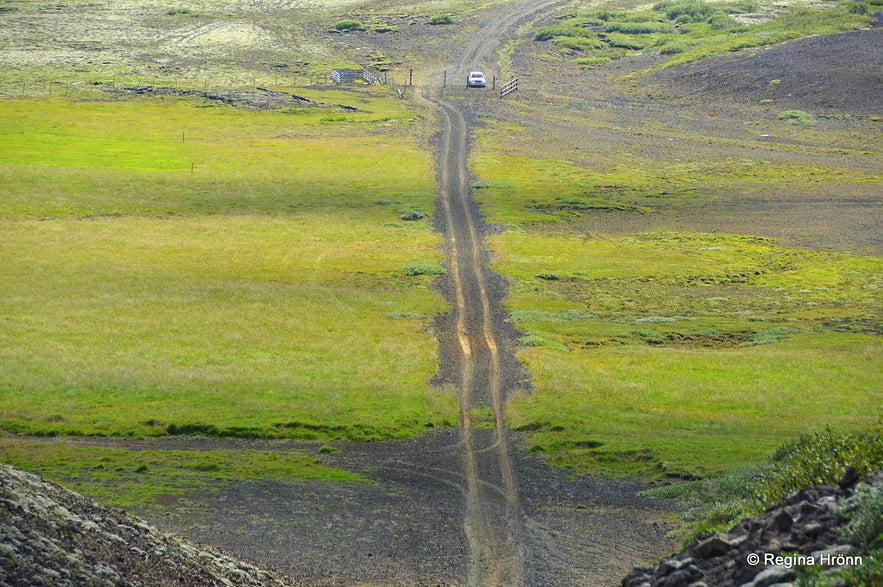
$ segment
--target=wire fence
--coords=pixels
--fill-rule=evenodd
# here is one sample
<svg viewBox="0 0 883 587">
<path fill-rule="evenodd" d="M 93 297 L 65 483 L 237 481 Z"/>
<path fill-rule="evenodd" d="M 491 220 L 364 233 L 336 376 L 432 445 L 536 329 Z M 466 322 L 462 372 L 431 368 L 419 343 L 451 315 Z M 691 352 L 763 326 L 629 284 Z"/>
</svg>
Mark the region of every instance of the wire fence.
<svg viewBox="0 0 883 587">
<path fill-rule="evenodd" d="M 414 86 L 414 70 L 384 71 L 374 71 L 364 68 L 360 70 L 331 70 L 325 72 L 268 76 L 236 77 L 127 78 L 119 77 L 97 77 L 90 79 L 65 80 L 53 79 L 0 80 L 0 99 L 33 99 L 57 96 L 93 94 L 97 96 L 108 91 L 152 88 L 214 92 L 258 89 L 284 91 L 294 88 L 331 87 L 357 84 L 369 86 L 378 85 L 387 86 L 402 97 Z M 477 94 L 476 90 L 468 88 L 466 83 L 451 83 L 446 71 L 437 83 L 445 94 Z M 503 85 L 498 95 L 502 97 L 519 90 L 517 77 Z M 436 80 L 423 79 L 422 83 L 432 86 Z M 489 89 L 496 90 L 496 77 Z"/>
<path fill-rule="evenodd" d="M 88 93 L 101 93 L 110 90 L 153 87 L 173 89 L 215 91 L 252 90 L 257 88 L 270 89 L 325 87 L 355 83 L 370 85 L 378 84 L 391 86 L 401 94 L 412 85 L 413 71 L 390 73 L 361 69 L 358 76 L 334 79 L 334 71 L 311 73 L 268 76 L 236 77 L 141 78 L 97 77 L 90 79 L 66 80 L 52 79 L 0 80 L 0 97 L 8 99 L 37 98 Z"/>
</svg>

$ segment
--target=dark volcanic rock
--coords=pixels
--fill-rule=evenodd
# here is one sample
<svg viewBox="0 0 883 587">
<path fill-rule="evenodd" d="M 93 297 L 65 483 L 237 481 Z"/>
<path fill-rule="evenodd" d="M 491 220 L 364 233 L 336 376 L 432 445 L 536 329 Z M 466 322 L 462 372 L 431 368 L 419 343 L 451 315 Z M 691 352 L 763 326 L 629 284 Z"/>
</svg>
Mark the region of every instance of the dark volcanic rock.
<svg viewBox="0 0 883 587">
<path fill-rule="evenodd" d="M 771 508 L 761 517 L 742 519 L 731 532 L 695 541 L 680 553 L 648 568 L 637 568 L 622 580 L 621 587 L 698 587 L 705 584 L 720 587 L 765 587 L 791 583 L 796 577 L 793 561 L 798 557 L 826 560 L 832 555 L 847 556 L 853 552 L 851 546 L 840 544 L 840 529 L 848 522 L 843 512 L 849 510 L 850 498 L 858 482 L 862 480 L 856 472 L 848 471 L 838 484 L 808 488 L 795 492 L 783 502 Z M 883 471 L 866 478 L 867 483 L 883 484 Z M 846 506 L 842 509 L 839 505 L 844 499 Z"/>
<path fill-rule="evenodd" d="M 55 587 L 102 586 L 220 586 L 281 587 L 296 585 L 292 581 L 221 553 L 158 530 L 127 514 L 100 506 L 90 500 L 7 465 L 0 465 L 0 585 L 51 585 Z"/>
</svg>

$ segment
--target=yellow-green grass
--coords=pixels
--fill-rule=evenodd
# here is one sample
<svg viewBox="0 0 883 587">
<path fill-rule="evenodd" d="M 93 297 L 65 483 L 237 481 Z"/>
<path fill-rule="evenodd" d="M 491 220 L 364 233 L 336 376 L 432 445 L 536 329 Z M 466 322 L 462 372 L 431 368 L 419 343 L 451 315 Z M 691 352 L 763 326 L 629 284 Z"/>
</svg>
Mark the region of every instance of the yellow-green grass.
<svg viewBox="0 0 883 587">
<path fill-rule="evenodd" d="M 814 35 L 832 34 L 867 27 L 870 23 L 872 13 L 880 7 L 877 2 L 866 2 L 853 7 L 836 3 L 822 9 L 795 8 L 771 20 L 749 27 L 735 27 L 721 31 L 703 23 L 692 23 L 682 40 L 671 34 L 657 43 L 663 53 L 676 55 L 663 65 L 667 67 L 748 48 L 768 46 Z M 671 51 L 670 47 L 677 47 L 677 51 Z"/>
<path fill-rule="evenodd" d="M 354 219 L 326 216 L 288 219 L 220 216 L 185 219 L 148 219 L 142 218 L 6 222 L 0 225 L 3 241 L 11 246 L 2 250 L 3 380 L 2 426 L 26 433 L 139 434 L 164 433 L 169 425 L 206 424 L 227 432 L 266 435 L 315 435 L 308 427 L 322 427 L 325 436 L 397 436 L 455 420 L 452 403 L 430 391 L 428 381 L 435 369 L 435 349 L 424 320 L 391 320 L 385 316 L 402 312 L 430 315 L 442 310 L 442 303 L 420 278 L 404 278 L 401 268 L 412 259 L 435 259 L 433 234 L 381 225 L 370 227 Z"/>
<path fill-rule="evenodd" d="M 681 472 L 703 474 L 722 472 L 763 458 L 779 444 L 804 431 L 829 426 L 846 429 L 866 427 L 883 416 L 883 341 L 881 337 L 883 259 L 817 252 L 778 246 L 774 241 L 752 237 L 699 234 L 647 234 L 613 239 L 509 233 L 495 237 L 496 267 L 513 282 L 509 305 L 513 323 L 526 334 L 520 356 L 534 377 L 534 395 L 518 398 L 511 404 L 510 423 L 516 428 L 532 431 L 531 446 L 576 469 L 639 473 Z"/>
<path fill-rule="evenodd" d="M 143 99 L 111 102 L 9 101 L 0 102 L 0 177 L 6 189 L 0 204 L 1 217 L 26 216 L 133 214 L 286 213 L 320 208 L 367 207 L 378 213 L 373 204 L 379 200 L 420 200 L 419 205 L 431 205 L 433 191 L 431 161 L 416 145 L 408 123 L 412 114 L 388 98 L 358 92 L 351 98 L 370 113 L 349 113 L 317 108 L 279 112 L 249 112 L 194 101 Z M 327 96 L 336 100 L 345 96 Z"/>
<path fill-rule="evenodd" d="M 525 151 L 525 145 L 533 145 L 533 139 L 521 135 L 518 128 L 501 127 L 497 132 L 511 133 L 522 140 L 507 142 L 486 133 L 479 141 L 482 150 L 473 157 L 472 167 L 481 180 L 474 185 L 478 188 L 476 197 L 490 220 L 516 227 L 559 223 L 602 212 L 625 211 L 651 213 L 662 207 L 671 208 L 699 199 L 710 200 L 720 199 L 722 193 L 756 190 L 758 186 L 816 186 L 821 182 L 839 182 L 844 185 L 881 183 L 879 170 L 870 165 L 867 169 L 842 167 L 834 163 L 804 163 L 771 158 L 762 160 L 701 158 L 687 162 L 649 158 L 628 152 L 599 151 L 582 160 L 543 157 Z M 572 153 L 576 158 L 586 156 Z"/>
<path fill-rule="evenodd" d="M 594 66 L 641 51 L 652 51 L 669 57 L 660 67 L 666 67 L 749 48 L 768 46 L 808 36 L 850 31 L 871 25 L 872 16 L 879 8 L 879 1 L 865 3 L 816 5 L 811 8 L 789 7 L 783 12 L 781 7 L 762 7 L 756 3 L 752 6 L 737 3 L 673 2 L 655 4 L 652 9 L 617 11 L 605 10 L 564 16 L 557 25 L 543 27 L 537 31 L 537 40 L 551 40 L 562 51 L 580 56 L 574 62 L 579 65 Z M 738 19 L 745 13 L 765 12 L 767 19 L 759 24 L 742 24 Z M 590 31 L 604 29 L 606 34 L 601 38 Z"/>
<path fill-rule="evenodd" d="M 407 435 L 456 422 L 456 399 L 433 390 L 428 383 L 437 365 L 435 345 L 428 333 L 428 318 L 445 308 L 440 296 L 429 288 L 429 277 L 404 275 L 407 264 L 440 262 L 439 240 L 426 221 L 400 221 L 401 208 L 433 209 L 432 161 L 401 122 L 412 114 L 383 95 L 356 94 L 352 98 L 382 114 L 347 114 L 364 123 L 322 120 L 329 112 L 246 112 L 189 101 L 143 99 L 106 103 L 48 101 L 0 103 L 3 194 L 0 198 L 0 366 L 0 428 L 31 434 L 151 435 L 191 431 L 252 436 L 382 438 Z"/>
<path fill-rule="evenodd" d="M 523 349 L 520 356 L 534 375 L 534 394 L 515 398 L 510 407 L 510 423 L 514 428 L 534 431 L 529 440 L 532 449 L 553 455 L 557 463 L 577 470 L 652 475 L 679 473 L 706 475 L 730 471 L 767 458 L 782 443 L 802 433 L 830 426 L 838 430 L 857 430 L 874 424 L 880 418 L 883 401 L 883 345 L 878 336 L 810 333 L 773 345 L 713 349 L 629 347 L 621 348 L 576 349 L 566 352 L 542 347 Z"/>
<path fill-rule="evenodd" d="M 208 493 L 219 490 L 219 481 L 246 480 L 281 480 L 286 482 L 315 480 L 352 482 L 362 480 L 358 475 L 323 465 L 322 458 L 314 454 L 289 449 L 269 450 L 232 449 L 194 450 L 132 449 L 80 445 L 3 436 L 0 440 L 0 461 L 24 469 L 34 471 L 69 488 L 109 504 L 126 507 L 160 507 L 157 498 L 184 495 L 191 492 Z"/>
</svg>

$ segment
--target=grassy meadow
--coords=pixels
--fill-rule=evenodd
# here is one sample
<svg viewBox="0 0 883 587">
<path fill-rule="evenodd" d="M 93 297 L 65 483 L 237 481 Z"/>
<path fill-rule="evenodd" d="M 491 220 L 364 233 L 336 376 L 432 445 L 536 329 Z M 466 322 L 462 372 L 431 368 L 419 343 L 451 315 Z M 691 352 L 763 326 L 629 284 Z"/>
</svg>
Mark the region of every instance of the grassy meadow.
<svg viewBox="0 0 883 587">
<path fill-rule="evenodd" d="M 495 269 L 508 278 L 510 320 L 522 333 L 520 357 L 533 376 L 534 390 L 511 401 L 509 419 L 513 428 L 527 432 L 529 449 L 551 455 L 556 463 L 578 470 L 647 475 L 676 474 L 713 475 L 763 460 L 783 443 L 808 429 L 865 430 L 880 420 L 883 401 L 883 342 L 881 336 L 883 261 L 879 257 L 803 250 L 760 236 L 694 232 L 604 233 L 600 220 L 585 230 L 584 218 L 623 213 L 657 215 L 660 198 L 669 207 L 697 199 L 719 197 L 715 189 L 729 181 L 768 190 L 789 183 L 789 189 L 827 180 L 859 185 L 881 180 L 872 170 L 768 160 L 750 165 L 699 157 L 685 164 L 646 160 L 637 161 L 627 153 L 606 153 L 607 169 L 569 160 L 531 157 L 515 144 L 490 131 L 481 139 L 474 157 L 479 199 L 490 220 L 509 227 L 507 231 L 490 239 Z M 528 145 L 525 129 L 507 128 L 505 133 Z"/>
<path fill-rule="evenodd" d="M 191 100 L 142 98 L 107 101 L 8 101 L 0 103 L 4 192 L 0 202 L 0 304 L 3 376 L 0 386 L 0 429 L 21 434 L 143 436 L 190 432 L 255 437 L 378 439 L 405 436 L 456 422 L 456 402 L 428 385 L 436 365 L 436 345 L 428 333 L 429 318 L 445 308 L 426 275 L 406 276 L 409 263 L 439 264 L 438 237 L 424 220 L 402 221 L 404 210 L 432 211 L 434 191 L 431 157 L 418 148 L 410 126 L 413 115 L 388 94 L 366 90 L 356 94 L 322 93 L 316 100 L 357 100 L 364 114 L 316 108 L 278 112 L 248 112 Z"/>
<path fill-rule="evenodd" d="M 497 267 L 514 282 L 510 304 L 512 322 L 524 332 L 522 358 L 535 378 L 535 393 L 512 402 L 510 420 L 513 427 L 531 432 L 531 449 L 554 454 L 559 463 L 581 470 L 613 470 L 645 474 L 666 473 L 715 474 L 758 461 L 771 454 L 779 444 L 807 430 L 828 425 L 841 430 L 863 430 L 878 421 L 883 400 L 883 349 L 879 323 L 883 262 L 879 258 L 821 253 L 783 247 L 765 239 L 740 236 L 697 234 L 646 234 L 623 238 L 576 239 L 511 233 L 496 238 Z"/>
<path fill-rule="evenodd" d="M 86 435 L 139 438 L 191 433 L 257 438 L 375 440 L 407 436 L 458 423 L 456 398 L 429 385 L 438 359 L 430 321 L 447 306 L 430 284 L 443 259 L 429 220 L 435 201 L 434 169 L 424 117 L 386 88 L 286 88 L 323 106 L 254 112 L 196 98 L 138 97 L 104 90 L 158 79 L 168 86 L 275 87 L 327 72 L 328 63 L 349 63 L 350 57 L 308 38 L 306 14 L 258 18 L 242 3 L 182 8 L 159 2 L 110 22 L 100 10 L 107 55 L 65 47 L 58 66 L 51 53 L 20 48 L 45 42 L 44 25 L 64 36 L 85 26 L 65 13 L 6 12 L 4 37 L 22 64 L 0 64 L 3 96 L 0 112 L 0 459 L 74 484 L 77 489 L 120 504 L 143 504 L 159 494 L 205 487 L 211 478 L 356 479 L 321 466 L 318 455 L 253 452 L 129 451 L 23 438 Z M 837 136 L 830 147 L 824 126 L 763 119 L 739 121 L 744 135 L 728 144 L 747 148 L 770 127 L 789 144 L 787 154 L 766 146 L 755 158 L 674 157 L 670 151 L 630 151 L 626 141 L 567 152 L 513 123 L 482 120 L 471 156 L 477 197 L 488 219 L 509 229 L 491 238 L 495 269 L 510 279 L 509 318 L 524 334 L 519 356 L 533 376 L 533 393 L 513 399 L 509 424 L 527 434 L 529 448 L 575 470 L 652 476 L 671 473 L 714 474 L 759 461 L 806 429 L 863 430 L 881 419 L 883 267 L 880 257 L 808 251 L 750 234 L 588 232 L 580 223 L 594 214 L 646 214 L 690 200 L 765 189 L 879 184 L 878 147 L 859 137 Z M 588 4 L 522 40 L 586 69 L 643 51 L 665 54 L 669 65 L 807 35 L 865 27 L 880 0 L 779 13 L 751 2 L 665 2 L 638 10 L 598 10 Z M 684 139 L 677 127 L 617 128 L 602 114 L 572 113 L 574 123 L 593 131 Z M 400 8 L 377 5 L 370 26 L 386 23 Z M 833 154 L 865 158 L 865 165 L 838 164 Z M 756 9 L 765 14 L 761 24 L 743 22 Z M 441 12 L 438 6 L 415 3 L 421 14 Z M 348 2 L 321 2 L 323 14 Z"/>
</svg>

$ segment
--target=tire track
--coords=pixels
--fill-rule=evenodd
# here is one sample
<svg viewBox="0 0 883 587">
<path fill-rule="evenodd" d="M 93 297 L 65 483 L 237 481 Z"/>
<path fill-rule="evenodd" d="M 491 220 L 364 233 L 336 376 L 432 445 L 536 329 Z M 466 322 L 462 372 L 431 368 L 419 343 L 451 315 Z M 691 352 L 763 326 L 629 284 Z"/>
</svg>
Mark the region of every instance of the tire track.
<svg viewBox="0 0 883 587">
<path fill-rule="evenodd" d="M 440 345 L 449 348 L 441 354 L 451 357 L 457 368 L 463 475 L 465 482 L 464 532 L 469 545 L 468 584 L 472 586 L 498 586 L 515 587 L 525 585 L 527 553 L 525 524 L 505 418 L 504 360 L 514 365 L 514 356 L 504 358 L 501 351 L 505 341 L 499 292 L 493 297 L 489 284 L 493 277 L 487 262 L 487 251 L 480 232 L 480 218 L 472 199 L 467 161 L 469 131 L 465 116 L 457 105 L 439 98 L 428 98 L 435 104 L 441 125 L 438 153 L 439 210 L 441 214 L 448 256 L 449 276 L 448 287 L 453 309 L 452 332 L 439 333 Z M 457 64 L 457 75 L 465 75 L 467 65 L 477 68 L 508 31 L 530 16 L 549 8 L 554 3 L 529 1 L 517 4 L 474 36 L 475 41 L 466 47 Z M 489 430 L 473 426 L 472 411 L 487 405 L 493 415 L 493 428 Z"/>
<path fill-rule="evenodd" d="M 523 524 L 521 520 L 517 485 L 511 463 L 503 413 L 502 365 L 485 274 L 484 249 L 469 197 L 466 155 L 467 126 L 463 114 L 446 102 L 436 101 L 442 125 L 439 159 L 440 207 L 444 218 L 455 320 L 454 328 L 459 357 L 459 393 L 463 472 L 466 486 L 465 491 L 464 531 L 470 548 L 468 585 L 524 585 Z M 472 412 L 483 402 L 489 403 L 493 415 L 494 427 L 491 434 L 473 427 Z"/>
</svg>

